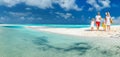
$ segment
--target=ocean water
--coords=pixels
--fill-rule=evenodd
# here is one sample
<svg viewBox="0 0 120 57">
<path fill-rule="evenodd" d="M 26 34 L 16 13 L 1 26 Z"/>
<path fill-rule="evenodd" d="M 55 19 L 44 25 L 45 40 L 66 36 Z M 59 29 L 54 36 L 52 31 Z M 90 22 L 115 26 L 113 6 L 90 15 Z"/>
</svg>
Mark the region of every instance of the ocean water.
<svg viewBox="0 0 120 57">
<path fill-rule="evenodd" d="M 83 28 L 90 27 L 90 25 L 66 25 L 60 24 L 56 25 L 52 24 L 37 24 L 39 25 L 34 24 L 32 25 L 27 25 L 30 26 L 43 26 L 56 28 Z"/>
<path fill-rule="evenodd" d="M 2 26 L 4 27 L 0 27 L 0 57 L 119 57 L 120 55 L 120 41 L 117 41 L 117 39 L 105 40 L 103 39 L 105 38 L 98 38 L 94 37 L 90 38 L 86 37 L 79 37 L 67 35 L 56 34 L 47 32 L 36 31 L 31 29 L 24 28 L 23 26 Z"/>
</svg>

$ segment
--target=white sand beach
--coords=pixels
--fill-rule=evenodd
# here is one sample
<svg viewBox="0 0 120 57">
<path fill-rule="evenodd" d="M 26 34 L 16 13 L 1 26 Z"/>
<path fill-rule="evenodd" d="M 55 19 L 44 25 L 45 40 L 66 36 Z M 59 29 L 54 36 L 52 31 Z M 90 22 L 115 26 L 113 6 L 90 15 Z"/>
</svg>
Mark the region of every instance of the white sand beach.
<svg viewBox="0 0 120 57">
<path fill-rule="evenodd" d="M 26 28 L 28 28 L 33 29 L 39 31 L 43 31 L 55 33 L 62 34 L 71 35 L 75 36 L 79 36 L 92 37 L 110 37 L 114 38 L 112 37 L 116 38 L 120 38 L 120 26 L 113 26 L 111 27 L 111 31 L 103 31 L 102 27 L 101 26 L 100 31 L 96 31 L 96 28 L 95 31 L 90 31 L 90 28 L 54 28 L 44 27 L 30 26 Z"/>
</svg>

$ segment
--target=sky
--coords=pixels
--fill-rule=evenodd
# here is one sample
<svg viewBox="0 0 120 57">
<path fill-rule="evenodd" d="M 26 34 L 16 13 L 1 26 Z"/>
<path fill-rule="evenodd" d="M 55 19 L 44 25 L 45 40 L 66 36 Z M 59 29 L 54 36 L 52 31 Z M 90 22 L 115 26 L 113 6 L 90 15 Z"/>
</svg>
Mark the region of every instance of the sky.
<svg viewBox="0 0 120 57">
<path fill-rule="evenodd" d="M 114 24 L 120 24 L 120 0 L 0 0 L 0 23 L 5 24 L 89 24 L 92 18 L 96 18 L 95 17 L 98 11 L 99 12 L 100 12 L 103 19 L 105 18 L 105 12 L 110 12 L 111 16 L 114 21 Z"/>
</svg>

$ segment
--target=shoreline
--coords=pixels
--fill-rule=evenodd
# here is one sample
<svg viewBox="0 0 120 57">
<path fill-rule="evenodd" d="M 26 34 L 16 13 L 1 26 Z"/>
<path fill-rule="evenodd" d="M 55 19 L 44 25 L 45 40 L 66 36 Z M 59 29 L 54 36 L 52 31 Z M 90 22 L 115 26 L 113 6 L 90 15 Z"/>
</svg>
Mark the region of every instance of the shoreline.
<svg viewBox="0 0 120 57">
<path fill-rule="evenodd" d="M 76 36 L 89 37 L 101 37 L 114 38 L 112 37 L 116 38 L 120 38 L 120 35 L 119 37 L 120 33 L 120 26 L 111 26 L 111 31 L 103 31 L 102 26 L 100 29 L 102 30 L 98 31 L 90 31 L 90 28 L 56 28 L 44 27 L 32 26 L 28 26 L 25 28 L 32 29 L 38 31 L 43 31 L 53 33 L 62 34 L 67 35 Z M 95 28 L 95 30 L 96 30 L 96 29 Z"/>
</svg>

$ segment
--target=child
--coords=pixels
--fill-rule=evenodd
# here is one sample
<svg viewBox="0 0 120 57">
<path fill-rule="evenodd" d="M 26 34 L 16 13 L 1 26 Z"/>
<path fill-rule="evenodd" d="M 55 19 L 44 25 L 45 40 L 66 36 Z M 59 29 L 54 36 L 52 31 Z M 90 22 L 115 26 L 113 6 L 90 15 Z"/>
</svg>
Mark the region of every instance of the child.
<svg viewBox="0 0 120 57">
<path fill-rule="evenodd" d="M 94 30 L 94 26 L 95 22 L 94 18 L 92 18 L 91 23 L 91 31 L 93 31 Z"/>
<path fill-rule="evenodd" d="M 104 21 L 102 22 L 102 26 L 103 28 L 105 32 L 106 30 L 106 19 L 104 19 Z"/>
</svg>

